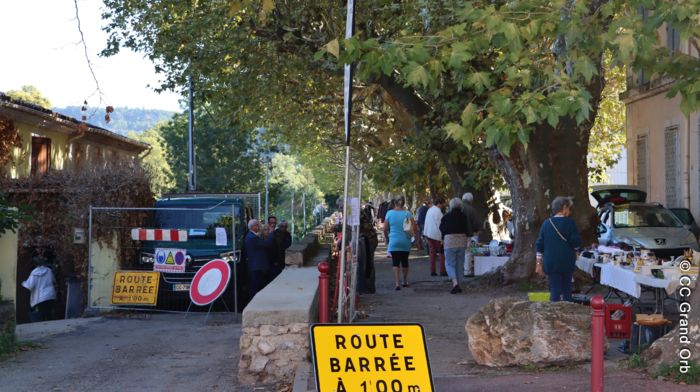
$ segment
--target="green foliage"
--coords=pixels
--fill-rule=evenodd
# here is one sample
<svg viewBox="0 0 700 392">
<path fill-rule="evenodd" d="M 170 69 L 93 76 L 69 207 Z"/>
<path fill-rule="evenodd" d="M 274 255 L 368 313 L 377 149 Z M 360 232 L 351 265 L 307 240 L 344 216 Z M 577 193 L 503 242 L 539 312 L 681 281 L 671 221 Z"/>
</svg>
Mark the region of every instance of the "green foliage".
<svg viewBox="0 0 700 392">
<path fill-rule="evenodd" d="M 612 57 L 608 51 L 604 57 L 604 64 L 606 85 L 602 93 L 601 100 L 595 121 L 591 130 L 589 145 L 589 182 L 594 183 L 603 183 L 606 179 L 606 170 L 614 165 L 620 159 L 622 150 L 626 144 L 625 123 L 625 106 L 619 97 L 626 89 L 625 72 L 624 68 L 612 67 Z"/>
<path fill-rule="evenodd" d="M 635 353 L 631 354 L 626 363 L 628 368 L 645 368 L 647 367 L 647 363 L 639 354 Z"/>
<path fill-rule="evenodd" d="M 169 163 L 166 159 L 165 147 L 161 129 L 165 123 L 160 123 L 153 128 L 139 134 L 132 132 L 127 135 L 132 138 L 147 143 L 151 146 L 150 150 L 142 156 L 141 162 L 143 166 L 148 173 L 150 178 L 151 190 L 156 197 L 175 188 L 175 180 Z"/>
<path fill-rule="evenodd" d="M 187 76 L 194 76 L 198 96 L 222 108 L 220 113 L 237 119 L 242 127 L 264 127 L 274 130 L 278 140 L 291 147 L 291 153 L 314 172 L 321 189 L 326 193 L 337 193 L 343 187 L 342 100 L 342 77 L 335 59 L 331 60 L 317 54 L 322 47 L 331 57 L 339 51 L 338 39 L 344 28 L 344 10 L 333 1 L 323 0 L 314 3 L 274 2 L 274 11 L 262 21 L 258 2 L 205 2 L 169 1 L 166 12 L 142 4 L 107 1 L 105 16 L 110 39 L 103 54 L 113 54 L 123 46 L 143 52 L 156 61 L 165 78 L 162 89 L 184 85 Z M 429 102 L 436 110 L 416 124 L 395 108 L 374 79 L 366 84 L 356 83 L 352 154 L 353 163 L 366 167 L 370 181 L 382 189 L 413 188 L 421 190 L 429 187 L 426 164 L 440 176 L 459 175 L 466 182 L 468 168 L 446 167 L 477 156 L 476 162 L 467 166 L 479 168 L 480 175 L 495 174 L 493 166 L 481 166 L 487 159 L 482 148 L 468 154 L 465 148 L 450 141 L 443 143 L 446 135 L 442 129 L 448 111 L 457 120 L 461 112 L 460 103 L 469 98 L 454 89 Z M 403 28 L 416 32 L 421 30 L 422 23 L 400 13 L 417 13 L 422 5 L 408 2 L 400 5 L 384 0 L 368 4 L 368 12 L 358 13 L 358 24 L 372 23 L 367 34 L 391 37 Z M 430 72 L 440 72 L 442 64 L 427 61 L 428 49 L 411 56 L 412 79 L 421 85 Z M 376 76 L 388 72 L 391 68 L 380 69 L 384 59 L 370 57 L 358 70 Z M 370 40 L 353 50 L 360 52 L 366 47 L 378 47 L 378 41 Z M 449 178 L 436 181 L 439 188 L 450 185 Z M 420 138 L 411 138 L 417 134 L 426 134 Z M 439 146 L 439 154 L 430 147 Z M 431 144 L 422 143 L 429 136 Z"/>
<path fill-rule="evenodd" d="M 23 204 L 17 207 L 11 206 L 4 194 L 0 191 L 0 236 L 9 230 L 16 233 L 20 223 L 29 221 L 31 218 L 31 213 L 32 209 L 28 206 Z"/>
<path fill-rule="evenodd" d="M 670 76 L 676 80 L 668 96 L 682 93 L 684 110 L 697 109 L 699 89 L 693 89 L 698 74 L 692 70 L 700 60 L 680 54 L 670 55 L 656 37 L 656 30 L 669 22 L 687 37 L 697 37 L 700 32 L 697 21 L 700 4 L 696 2 L 679 4 L 657 0 L 601 1 L 597 9 L 588 2 L 535 0 L 499 2 L 464 1 L 439 1 L 426 6 L 423 13 L 446 22 L 432 29 L 430 34 L 417 35 L 407 28 L 379 45 L 361 35 L 341 42 L 340 58 L 343 62 L 360 61 L 360 75 L 368 78 L 377 71 L 389 76 L 397 74 L 404 84 L 421 92 L 422 96 L 444 94 L 445 87 L 452 85 L 469 98 L 459 122 L 444 123 L 450 135 L 468 144 L 481 140 L 507 155 L 514 144 L 527 145 L 531 133 L 543 126 L 554 128 L 586 124 L 590 129 L 598 102 L 597 78 L 610 69 L 608 80 L 615 85 L 605 94 L 612 102 L 603 102 L 603 115 L 597 127 L 604 133 L 617 132 L 613 145 L 620 146 L 619 121 L 621 104 L 613 95 L 625 87 L 621 79 L 624 68 L 614 71 L 613 66 L 648 69 L 660 76 Z M 642 6 L 655 11 L 646 23 L 636 11 Z M 594 158 L 596 165 L 616 160 L 609 152 L 602 152 L 601 158 Z M 606 65 L 603 59 L 606 52 L 611 56 Z M 410 21 L 416 15 L 404 15 Z"/>
<path fill-rule="evenodd" d="M 14 319 L 10 320 L 3 320 L 2 330 L 0 328 L 0 357 L 9 354 L 16 352 L 18 348 L 18 344 L 15 333 L 15 323 Z"/>
<path fill-rule="evenodd" d="M 252 148 L 252 130 L 246 130 L 227 117 L 219 116 L 215 111 L 211 112 L 208 109 L 196 112 L 194 138 L 195 138 L 197 190 L 209 192 L 259 192 L 264 186 L 264 166 L 260 161 L 259 157 Z M 187 137 L 187 122 L 188 118 L 186 114 L 179 114 L 158 129 L 164 142 L 164 152 L 176 184 L 170 191 L 185 191 L 187 183 L 188 150 Z"/>
<path fill-rule="evenodd" d="M 28 85 L 23 85 L 20 90 L 10 90 L 6 92 L 7 95 L 13 98 L 37 105 L 44 108 L 49 109 L 51 108 L 51 104 L 48 98 L 44 97 L 40 91 L 34 86 Z"/>
<path fill-rule="evenodd" d="M 655 376 L 657 377 L 661 376 L 675 381 L 693 385 L 700 383 L 700 364 L 692 359 L 689 365 L 689 370 L 685 373 L 680 373 L 680 364 L 676 363 L 672 365 L 665 363 L 661 364 Z"/>
<path fill-rule="evenodd" d="M 123 135 L 133 133 L 137 134 L 154 128 L 159 123 L 171 119 L 175 113 L 169 111 L 153 109 L 121 107 L 115 107 L 113 112 L 110 115 L 110 122 L 106 123 L 104 117 L 104 108 L 88 108 L 88 117 L 87 122 L 93 125 L 101 127 Z M 53 108 L 54 111 L 77 119 L 81 118 L 82 114 L 80 106 L 68 106 L 61 108 Z"/>
</svg>

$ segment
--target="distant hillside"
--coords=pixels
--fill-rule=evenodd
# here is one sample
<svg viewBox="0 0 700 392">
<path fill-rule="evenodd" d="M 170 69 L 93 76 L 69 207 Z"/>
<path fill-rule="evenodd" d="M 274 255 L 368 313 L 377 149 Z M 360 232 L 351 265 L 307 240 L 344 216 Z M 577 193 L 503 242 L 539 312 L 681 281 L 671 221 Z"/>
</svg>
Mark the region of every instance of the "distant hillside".
<svg viewBox="0 0 700 392">
<path fill-rule="evenodd" d="M 87 123 L 98 126 L 120 134 L 126 135 L 128 132 L 133 131 L 140 133 L 152 128 L 159 122 L 169 120 L 175 113 L 170 111 L 140 108 L 115 107 L 114 112 L 110 114 L 111 120 L 109 124 L 105 123 L 104 117 L 105 113 L 103 108 L 96 111 L 92 117 L 90 117 L 95 109 L 91 108 L 87 111 Z M 53 108 L 54 111 L 80 120 L 82 115 L 80 110 L 80 106 L 69 106 L 62 108 Z"/>
</svg>

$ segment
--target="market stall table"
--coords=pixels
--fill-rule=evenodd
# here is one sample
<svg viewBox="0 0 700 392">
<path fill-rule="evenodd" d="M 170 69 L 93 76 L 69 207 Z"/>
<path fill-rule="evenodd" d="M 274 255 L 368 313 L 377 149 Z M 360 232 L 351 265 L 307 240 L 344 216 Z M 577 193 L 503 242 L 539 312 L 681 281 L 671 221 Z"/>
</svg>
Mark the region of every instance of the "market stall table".
<svg viewBox="0 0 700 392">
<path fill-rule="evenodd" d="M 495 271 L 499 267 L 505 265 L 509 258 L 508 256 L 474 256 L 474 274 L 478 276 L 479 275 L 483 275 Z"/>
</svg>

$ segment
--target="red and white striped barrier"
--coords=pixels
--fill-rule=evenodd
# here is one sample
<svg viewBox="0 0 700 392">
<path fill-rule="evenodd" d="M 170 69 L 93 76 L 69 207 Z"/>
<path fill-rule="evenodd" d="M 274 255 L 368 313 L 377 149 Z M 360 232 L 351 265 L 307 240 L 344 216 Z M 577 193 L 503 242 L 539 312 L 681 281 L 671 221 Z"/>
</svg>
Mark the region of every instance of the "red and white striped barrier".
<svg viewBox="0 0 700 392">
<path fill-rule="evenodd" d="M 187 242 L 187 230 L 169 229 L 149 229 L 135 228 L 131 230 L 131 236 L 132 240 L 149 241 L 162 241 L 183 242 Z"/>
</svg>

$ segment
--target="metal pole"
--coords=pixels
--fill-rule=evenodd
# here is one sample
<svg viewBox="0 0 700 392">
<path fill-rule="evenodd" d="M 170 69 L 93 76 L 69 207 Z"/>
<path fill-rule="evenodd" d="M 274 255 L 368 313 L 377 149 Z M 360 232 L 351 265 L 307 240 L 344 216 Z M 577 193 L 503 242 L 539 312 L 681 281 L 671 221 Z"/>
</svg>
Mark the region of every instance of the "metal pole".
<svg viewBox="0 0 700 392">
<path fill-rule="evenodd" d="M 341 241 L 340 264 L 337 272 L 339 275 L 337 310 L 338 323 L 343 323 L 342 314 L 343 316 L 344 294 L 345 279 L 346 257 L 347 223 L 348 202 L 349 173 L 350 146 L 346 146 L 346 151 L 345 174 L 343 204 L 342 227 Z"/>
<path fill-rule="evenodd" d="M 268 213 L 268 208 L 269 186 L 269 177 L 270 165 L 270 161 L 269 156 L 266 160 L 266 169 L 265 190 L 265 209 L 264 207 L 265 215 L 265 221 L 266 223 L 269 216 Z"/>
<path fill-rule="evenodd" d="M 194 143 L 194 120 L 193 97 L 193 92 L 194 88 L 191 74 L 188 78 L 189 88 L 189 104 L 188 143 L 188 191 L 192 192 L 196 190 L 196 177 Z"/>
<path fill-rule="evenodd" d="M 596 295 L 591 300 L 591 306 L 593 310 L 591 329 L 591 392 L 604 392 L 604 321 L 605 317 L 604 312 L 605 302 L 602 296 Z"/>
<path fill-rule="evenodd" d="M 303 218 L 303 222 L 302 231 L 304 234 L 305 236 L 306 232 L 306 214 L 305 195 L 305 191 L 303 191 L 302 194 L 302 202 Z"/>
<path fill-rule="evenodd" d="M 234 305 L 236 316 L 238 319 L 238 294 L 237 265 L 240 260 L 239 259 L 236 253 L 236 234 L 235 227 L 236 221 L 235 210 L 235 206 L 233 203 L 231 206 L 231 214 L 232 220 L 231 224 L 232 240 L 233 262 L 233 269 Z"/>
<path fill-rule="evenodd" d="M 293 242 L 294 240 L 295 234 L 294 213 L 294 191 L 292 191 L 291 200 L 291 236 Z"/>
<path fill-rule="evenodd" d="M 91 296 L 93 283 L 92 282 L 93 269 L 92 264 L 92 226 L 93 210 L 93 206 L 89 204 L 89 211 L 88 234 L 88 304 L 88 308 L 92 309 L 93 305 Z"/>
<path fill-rule="evenodd" d="M 349 185 L 350 145 L 351 118 L 352 106 L 352 64 L 345 64 L 344 69 L 344 122 L 346 151 L 343 205 L 341 255 L 340 265 L 337 272 L 340 274 L 338 294 L 338 323 L 342 323 L 345 289 L 346 248 L 347 232 L 348 189 Z M 345 38 L 352 38 L 354 31 L 354 0 L 347 0 L 346 25 Z"/>
</svg>

